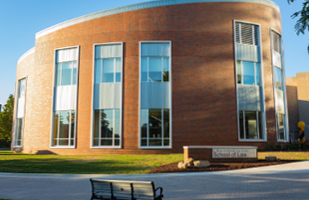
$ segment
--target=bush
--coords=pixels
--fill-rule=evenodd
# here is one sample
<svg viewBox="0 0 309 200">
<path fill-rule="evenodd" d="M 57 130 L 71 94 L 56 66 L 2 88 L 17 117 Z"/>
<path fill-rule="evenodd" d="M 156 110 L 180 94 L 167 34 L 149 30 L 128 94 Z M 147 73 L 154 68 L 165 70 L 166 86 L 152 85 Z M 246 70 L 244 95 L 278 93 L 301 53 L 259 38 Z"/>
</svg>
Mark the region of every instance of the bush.
<svg viewBox="0 0 309 200">
<path fill-rule="evenodd" d="M 290 151 L 292 150 L 292 145 L 291 144 L 287 144 L 286 147 L 287 150 Z"/>
<path fill-rule="evenodd" d="M 0 148 L 10 148 L 11 142 L 12 141 L 0 140 Z"/>
<path fill-rule="evenodd" d="M 282 150 L 282 146 L 279 144 L 277 145 L 276 146 L 276 150 Z"/>
<path fill-rule="evenodd" d="M 273 151 L 275 148 L 273 144 L 270 144 L 269 147 L 270 151 Z"/>
<path fill-rule="evenodd" d="M 295 150 L 299 149 L 299 144 L 297 143 L 292 143 L 292 149 L 296 149 Z"/>
</svg>

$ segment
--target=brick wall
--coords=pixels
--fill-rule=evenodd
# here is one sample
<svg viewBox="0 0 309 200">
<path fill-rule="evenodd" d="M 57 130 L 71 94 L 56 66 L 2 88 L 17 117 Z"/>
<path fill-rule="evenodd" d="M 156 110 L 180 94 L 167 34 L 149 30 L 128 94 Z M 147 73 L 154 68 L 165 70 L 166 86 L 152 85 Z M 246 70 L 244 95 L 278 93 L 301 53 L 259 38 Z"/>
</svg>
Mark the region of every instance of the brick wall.
<svg viewBox="0 0 309 200">
<path fill-rule="evenodd" d="M 22 62 L 18 67 L 17 79 L 22 73 L 27 73 L 31 90 L 27 94 L 27 108 L 23 152 L 32 153 L 39 151 L 49 151 L 59 154 L 102 154 L 179 153 L 183 151 L 183 146 L 192 145 L 255 145 L 262 149 L 276 142 L 273 81 L 270 45 L 270 27 L 281 32 L 281 19 L 279 11 L 266 5 L 251 3 L 216 3 L 198 3 L 158 7 L 127 12 L 99 18 L 70 26 L 43 36 L 36 40 L 35 62 L 26 72 L 22 70 Z M 159 150 L 155 149 L 143 150 L 138 148 L 139 70 L 139 42 L 148 40 L 168 40 L 172 41 L 172 149 Z M 261 24 L 261 30 L 265 95 L 267 135 L 268 142 L 238 142 L 236 92 L 234 64 L 234 51 L 233 20 L 240 20 Z M 93 60 L 93 44 L 107 42 L 124 42 L 124 64 L 123 111 L 123 149 L 90 149 L 91 127 L 91 107 Z M 73 149 L 50 149 L 51 122 L 54 60 L 54 49 L 59 48 L 80 45 L 80 58 L 78 92 L 77 129 L 77 147 Z"/>
</svg>

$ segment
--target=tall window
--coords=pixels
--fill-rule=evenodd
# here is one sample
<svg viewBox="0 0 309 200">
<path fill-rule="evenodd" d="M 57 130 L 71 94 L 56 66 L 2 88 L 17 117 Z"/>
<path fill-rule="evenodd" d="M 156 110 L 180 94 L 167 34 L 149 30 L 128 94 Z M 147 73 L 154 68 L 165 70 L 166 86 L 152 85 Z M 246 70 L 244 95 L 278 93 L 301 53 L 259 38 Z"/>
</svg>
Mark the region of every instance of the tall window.
<svg viewBox="0 0 309 200">
<path fill-rule="evenodd" d="M 16 118 L 16 124 L 14 142 L 14 147 L 21 147 L 22 145 L 22 138 L 23 132 L 24 118 L 25 100 L 26 80 L 25 78 L 18 81 L 17 101 Z"/>
<path fill-rule="evenodd" d="M 236 22 L 235 32 L 236 36 L 236 43 L 252 45 L 259 45 L 259 27 L 256 25 L 246 23 Z"/>
<path fill-rule="evenodd" d="M 170 123 L 171 125 L 170 98 L 170 93 L 171 81 L 170 83 L 171 71 L 171 42 L 141 42 L 140 72 L 141 88 L 140 94 L 141 98 L 140 117 L 140 147 L 152 147 L 154 148 L 159 147 L 171 147 L 171 131 Z"/>
<path fill-rule="evenodd" d="M 76 101 L 77 87 L 78 65 L 78 50 L 77 46 L 72 48 L 67 48 L 56 50 L 55 76 L 55 80 L 53 116 L 53 120 L 52 139 L 51 146 L 56 147 L 75 147 L 76 119 Z"/>
<path fill-rule="evenodd" d="M 99 148 L 121 148 L 121 139 L 122 105 L 122 60 L 123 50 L 122 43 L 113 43 L 111 44 L 101 44 L 95 45 L 95 70 L 94 79 L 95 77 L 94 86 L 95 89 L 94 94 L 94 103 L 93 124 L 92 147 Z"/>
<path fill-rule="evenodd" d="M 277 135 L 277 139 L 283 141 L 287 140 L 287 136 L 285 128 L 286 122 L 285 100 L 284 81 L 283 69 L 282 60 L 282 53 L 281 36 L 277 33 L 273 31 L 271 31 L 271 40 L 272 54 L 274 81 L 274 86 L 276 106 L 276 123 Z"/>
<path fill-rule="evenodd" d="M 240 139 L 265 139 L 263 138 L 262 129 L 262 121 L 261 112 L 253 111 L 239 111 L 239 117 L 240 135 Z"/>
</svg>

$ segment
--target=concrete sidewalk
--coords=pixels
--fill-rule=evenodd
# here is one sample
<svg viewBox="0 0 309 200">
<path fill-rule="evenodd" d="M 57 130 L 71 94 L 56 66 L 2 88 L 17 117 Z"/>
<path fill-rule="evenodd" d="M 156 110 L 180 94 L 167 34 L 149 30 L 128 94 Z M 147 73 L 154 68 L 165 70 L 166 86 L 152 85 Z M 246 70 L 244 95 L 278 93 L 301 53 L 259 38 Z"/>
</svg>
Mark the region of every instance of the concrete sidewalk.
<svg viewBox="0 0 309 200">
<path fill-rule="evenodd" d="M 81 200 L 90 199 L 91 194 L 90 177 L 127 180 L 150 180 L 154 181 L 155 185 L 163 187 L 164 199 L 178 200 L 221 199 L 309 199 L 309 161 L 304 161 L 280 165 L 219 172 L 176 173 L 162 174 L 119 175 L 83 175 L 61 174 L 29 174 L 7 173 L 0 173 L 0 198 L 19 200 L 40 200 L 44 199 L 51 200 L 68 200 L 72 199 Z"/>
</svg>

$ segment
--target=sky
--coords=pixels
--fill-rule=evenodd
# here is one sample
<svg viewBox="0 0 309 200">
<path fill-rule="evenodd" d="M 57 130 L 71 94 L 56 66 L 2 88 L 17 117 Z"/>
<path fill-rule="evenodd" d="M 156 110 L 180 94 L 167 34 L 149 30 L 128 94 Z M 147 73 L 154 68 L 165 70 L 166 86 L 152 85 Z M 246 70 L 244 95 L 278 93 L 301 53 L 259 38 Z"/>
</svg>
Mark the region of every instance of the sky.
<svg viewBox="0 0 309 200">
<path fill-rule="evenodd" d="M 16 68 L 18 59 L 28 50 L 35 46 L 35 34 L 40 31 L 49 27 L 68 20 L 88 14 L 103 10 L 149 1 L 151 0 L 0 0 L 0 104 L 5 104 L 10 94 L 14 94 L 16 78 Z M 294 30 L 296 19 L 291 19 L 291 15 L 295 12 L 301 9 L 303 0 L 297 0 L 289 5 L 286 0 L 272 0 L 278 4 L 281 10 L 284 46 L 285 52 L 286 77 L 291 77 L 296 75 L 296 73 L 309 71 L 309 55 L 307 52 L 307 46 L 309 43 L 309 33 L 297 36 Z"/>
</svg>

